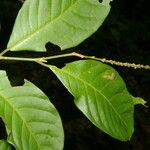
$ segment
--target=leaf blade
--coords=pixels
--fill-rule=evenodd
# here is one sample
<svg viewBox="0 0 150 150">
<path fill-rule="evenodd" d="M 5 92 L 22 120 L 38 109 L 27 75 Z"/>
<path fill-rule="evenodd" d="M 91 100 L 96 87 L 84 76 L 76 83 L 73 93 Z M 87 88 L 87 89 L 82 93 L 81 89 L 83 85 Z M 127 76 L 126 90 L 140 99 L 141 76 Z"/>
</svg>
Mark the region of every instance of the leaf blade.
<svg viewBox="0 0 150 150">
<path fill-rule="evenodd" d="M 56 1 L 48 0 L 41 1 L 39 0 L 26 0 L 23 6 L 19 12 L 18 16 L 15 23 L 12 34 L 9 41 L 7 48 L 14 51 L 23 50 L 41 51 L 45 51 L 45 44 L 50 41 L 50 42 L 61 47 L 61 49 L 65 49 L 76 46 L 96 31 L 103 22 L 109 12 L 110 8 L 109 2 L 107 3 L 104 2 L 109 0 L 103 0 L 103 3 L 101 3 L 97 0 L 54 0 Z"/>
<path fill-rule="evenodd" d="M 0 150 L 11 150 L 11 148 L 10 144 L 3 140 L 0 140 Z"/>
<path fill-rule="evenodd" d="M 130 139 L 134 129 L 133 126 L 133 106 L 134 106 L 131 95 L 129 94 L 123 81 L 116 71 L 110 67 L 106 65 L 99 62 L 88 60 L 83 61 L 78 61 L 73 63 L 67 64 L 64 68 L 60 69 L 50 65 L 50 68 L 73 96 L 75 97 L 75 104 L 85 115 L 92 123 L 105 132 L 113 137 L 123 141 L 129 140 Z"/>
<path fill-rule="evenodd" d="M 50 103 L 48 99 L 39 89 L 29 82 L 25 80 L 25 85 L 20 87 L 11 87 L 6 75 L 3 71 L 0 71 L 0 83 L 2 83 L 0 87 L 0 115 L 5 123 L 7 128 L 8 138 L 9 142 L 14 144 L 14 146 L 18 149 L 23 150 L 34 149 L 45 150 L 50 149 L 55 150 L 53 149 L 59 150 L 63 149 L 64 135 L 61 121 L 57 111 L 54 106 Z M 5 87 L 3 87 L 3 83 L 5 83 Z"/>
</svg>

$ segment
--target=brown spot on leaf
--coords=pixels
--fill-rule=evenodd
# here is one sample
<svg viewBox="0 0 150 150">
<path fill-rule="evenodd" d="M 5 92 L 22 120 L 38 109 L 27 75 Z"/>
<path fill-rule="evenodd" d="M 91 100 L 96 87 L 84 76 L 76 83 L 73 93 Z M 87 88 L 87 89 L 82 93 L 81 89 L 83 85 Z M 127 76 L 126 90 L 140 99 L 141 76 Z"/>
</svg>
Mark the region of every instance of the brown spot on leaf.
<svg viewBox="0 0 150 150">
<path fill-rule="evenodd" d="M 115 76 L 115 73 L 110 73 L 108 74 L 104 74 L 103 77 L 108 80 L 114 80 Z"/>
</svg>

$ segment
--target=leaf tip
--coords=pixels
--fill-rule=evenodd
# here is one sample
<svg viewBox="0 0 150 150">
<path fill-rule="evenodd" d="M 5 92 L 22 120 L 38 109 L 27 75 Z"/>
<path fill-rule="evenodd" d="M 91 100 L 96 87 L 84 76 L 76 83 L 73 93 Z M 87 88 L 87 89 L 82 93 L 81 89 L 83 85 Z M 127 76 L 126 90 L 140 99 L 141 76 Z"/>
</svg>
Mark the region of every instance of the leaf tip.
<svg viewBox="0 0 150 150">
<path fill-rule="evenodd" d="M 146 101 L 140 97 L 134 97 L 132 96 L 133 101 L 134 105 L 140 104 L 146 107 L 149 107 L 146 105 L 147 101 Z"/>
</svg>

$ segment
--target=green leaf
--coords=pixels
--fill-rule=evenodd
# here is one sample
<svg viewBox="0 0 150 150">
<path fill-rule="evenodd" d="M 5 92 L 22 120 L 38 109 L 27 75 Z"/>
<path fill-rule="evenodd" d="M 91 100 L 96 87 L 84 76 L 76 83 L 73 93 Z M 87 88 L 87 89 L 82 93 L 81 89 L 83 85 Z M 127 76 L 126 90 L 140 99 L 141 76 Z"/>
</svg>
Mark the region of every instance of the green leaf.
<svg viewBox="0 0 150 150">
<path fill-rule="evenodd" d="M 19 50 L 46 51 L 45 44 L 49 41 L 58 46 L 62 48 L 60 49 L 65 49 L 76 46 L 96 31 L 103 22 L 107 16 L 110 10 L 109 2 L 112 0 L 105 0 L 101 3 L 97 0 L 26 0 L 17 17 L 7 48 L 11 50 L 17 51 Z"/>
<path fill-rule="evenodd" d="M 10 144 L 3 140 L 0 140 L 0 150 L 11 150 L 11 148 Z"/>
<path fill-rule="evenodd" d="M 129 140 L 134 130 L 133 123 L 133 119 L 134 105 L 132 100 L 132 96 L 127 91 L 125 83 L 119 75 L 114 69 L 107 65 L 100 62 L 95 61 L 91 60 L 83 60 L 68 64 L 62 69 L 57 68 L 54 66 L 50 66 L 50 68 L 73 96 L 75 97 L 75 103 L 76 105 L 94 125 L 108 134 L 117 139 L 124 141 Z"/>
<path fill-rule="evenodd" d="M 23 86 L 15 87 L 11 87 L 5 72 L 1 71 L 0 72 L 0 116 L 3 120 L 6 126 L 7 130 L 8 137 L 8 141 L 14 145 L 18 150 L 61 150 L 63 149 L 64 137 L 62 125 L 61 120 L 57 111 L 55 108 L 44 94 L 44 93 L 31 83 L 29 81 L 25 81 L 25 83 Z"/>
<path fill-rule="evenodd" d="M 145 103 L 146 105 L 146 101 L 143 99 L 139 97 L 132 97 L 133 99 L 133 101 L 135 105 L 140 104 L 144 106 L 146 106 Z"/>
</svg>

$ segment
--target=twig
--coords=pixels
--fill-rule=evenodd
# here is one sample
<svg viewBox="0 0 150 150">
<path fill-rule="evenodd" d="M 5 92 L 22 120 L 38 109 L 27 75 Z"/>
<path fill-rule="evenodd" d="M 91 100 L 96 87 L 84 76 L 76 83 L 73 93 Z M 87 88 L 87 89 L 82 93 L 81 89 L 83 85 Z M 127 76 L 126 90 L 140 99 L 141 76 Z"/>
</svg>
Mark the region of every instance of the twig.
<svg viewBox="0 0 150 150">
<path fill-rule="evenodd" d="M 81 54 L 75 52 L 64 54 L 57 55 L 45 57 L 33 58 L 29 58 L 13 57 L 7 57 L 2 55 L 4 54 L 8 51 L 10 51 L 6 49 L 6 50 L 1 53 L 0 56 L 0 60 L 8 60 L 23 61 L 27 61 L 41 63 L 47 63 L 48 60 L 56 59 L 65 57 L 69 57 L 73 56 L 78 57 L 82 59 L 90 59 L 100 61 L 104 63 L 105 63 L 118 66 L 131 68 L 138 69 L 146 69 L 150 70 L 150 66 L 148 65 L 138 64 L 125 62 L 121 62 L 112 60 L 108 60 L 105 58 L 98 58 L 94 56 L 89 56 Z"/>
</svg>

